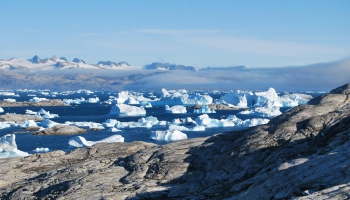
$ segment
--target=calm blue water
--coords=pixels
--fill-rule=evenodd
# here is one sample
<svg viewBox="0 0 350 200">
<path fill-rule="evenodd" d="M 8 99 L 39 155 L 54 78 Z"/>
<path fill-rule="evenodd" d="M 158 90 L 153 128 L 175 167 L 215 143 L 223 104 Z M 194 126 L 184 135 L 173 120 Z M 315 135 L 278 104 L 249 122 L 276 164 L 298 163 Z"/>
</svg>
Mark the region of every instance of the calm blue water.
<svg viewBox="0 0 350 200">
<path fill-rule="evenodd" d="M 49 120 L 61 123 L 68 121 L 80 122 L 84 121 L 102 123 L 109 119 L 116 119 L 123 122 L 132 121 L 136 121 L 142 117 L 121 117 L 109 115 L 111 105 L 98 103 L 96 104 L 84 104 L 61 107 L 3 107 L 5 113 L 10 113 L 25 114 L 25 110 L 29 109 L 34 111 L 38 111 L 42 108 L 47 111 L 54 114 L 58 114 L 60 117 Z M 19 150 L 25 151 L 29 153 L 35 153 L 32 151 L 38 147 L 48 148 L 51 150 L 68 150 L 68 143 L 69 139 L 78 135 L 61 136 L 42 136 L 32 135 L 29 131 L 25 131 L 19 127 L 10 127 L 12 128 L 0 129 L 0 137 L 6 134 L 12 133 L 16 133 L 16 142 Z M 110 136 L 118 134 L 125 138 L 125 142 L 140 141 L 150 142 L 159 144 L 163 144 L 167 142 L 153 140 L 149 138 L 151 131 L 158 130 L 167 130 L 169 127 L 158 127 L 154 128 L 134 128 L 122 129 L 122 132 L 113 133 L 108 131 L 109 128 L 99 131 L 89 131 L 86 133 L 79 135 L 84 137 L 86 140 L 95 141 L 101 140 Z M 154 107 L 152 108 L 146 108 L 147 116 L 155 116 L 159 121 L 163 120 L 171 122 L 174 118 L 183 118 L 190 117 L 193 119 L 202 114 L 193 114 L 193 109 L 187 108 L 187 114 L 169 114 L 164 112 L 164 107 Z M 72 99 L 77 98 L 84 97 L 85 99 L 98 96 L 101 102 L 105 101 L 111 96 L 116 96 L 116 93 L 94 92 L 96 93 L 88 95 L 84 94 L 58 95 L 54 97 L 37 94 L 37 97 L 43 97 L 49 99 L 61 99 L 68 98 Z M 181 131 L 187 134 L 188 138 L 192 138 L 209 136 L 217 133 L 235 130 L 238 128 L 234 127 L 228 127 L 226 128 L 216 128 L 206 129 L 206 131 Z M 208 115 L 212 118 L 218 119 L 225 118 L 229 115 L 235 115 L 242 120 L 252 118 L 251 116 L 236 114 L 240 111 L 217 111 L 217 113 Z M 23 93 L 19 93 L 21 97 L 12 97 L 0 96 L 0 100 L 8 98 L 16 99 L 18 101 L 27 101 L 33 97 L 31 96 L 27 97 L 27 92 Z M 220 94 L 210 95 L 215 99 L 220 98 Z M 284 112 L 289 108 L 282 108 L 280 112 Z M 145 93 L 144 97 L 147 97 L 147 93 Z"/>
</svg>

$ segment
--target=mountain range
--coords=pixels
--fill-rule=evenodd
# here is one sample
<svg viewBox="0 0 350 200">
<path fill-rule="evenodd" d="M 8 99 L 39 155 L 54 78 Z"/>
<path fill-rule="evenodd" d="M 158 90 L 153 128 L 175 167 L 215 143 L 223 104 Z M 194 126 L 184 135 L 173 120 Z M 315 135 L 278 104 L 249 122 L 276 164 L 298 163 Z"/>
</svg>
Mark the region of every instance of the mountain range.
<svg viewBox="0 0 350 200">
<path fill-rule="evenodd" d="M 0 69 L 9 70 L 41 70 L 64 69 L 82 68 L 95 69 L 137 69 L 126 62 L 122 61 L 123 62 L 100 61 L 96 64 L 90 64 L 79 58 L 74 58 L 71 62 L 64 57 L 57 58 L 55 55 L 51 58 L 41 59 L 36 54 L 33 58 L 29 59 L 17 58 L 13 58 L 5 60 L 0 60 Z"/>
</svg>

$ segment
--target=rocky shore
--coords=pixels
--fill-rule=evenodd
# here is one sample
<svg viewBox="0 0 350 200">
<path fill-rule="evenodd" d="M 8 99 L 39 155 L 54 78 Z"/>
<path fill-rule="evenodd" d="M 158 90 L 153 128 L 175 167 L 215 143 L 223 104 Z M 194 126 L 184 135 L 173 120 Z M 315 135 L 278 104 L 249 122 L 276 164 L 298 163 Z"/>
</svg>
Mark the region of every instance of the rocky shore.
<svg viewBox="0 0 350 200">
<path fill-rule="evenodd" d="M 37 102 L 14 102 L 0 101 L 0 107 L 20 107 L 24 106 L 28 107 L 35 106 L 35 107 L 42 106 L 69 106 L 69 105 L 58 99 L 54 99 L 50 100 Z"/>
<path fill-rule="evenodd" d="M 267 124 L 236 132 L 218 134 L 210 137 L 184 140 L 160 146 L 144 142 L 97 144 L 87 148 L 76 149 L 68 153 L 61 151 L 56 151 L 44 154 L 37 154 L 22 158 L 12 158 L 0 159 L 0 199 L 292 199 L 339 199 L 350 198 L 350 84 L 332 90 L 329 94 L 311 100 L 309 104 L 296 107 L 273 119 Z"/>
</svg>

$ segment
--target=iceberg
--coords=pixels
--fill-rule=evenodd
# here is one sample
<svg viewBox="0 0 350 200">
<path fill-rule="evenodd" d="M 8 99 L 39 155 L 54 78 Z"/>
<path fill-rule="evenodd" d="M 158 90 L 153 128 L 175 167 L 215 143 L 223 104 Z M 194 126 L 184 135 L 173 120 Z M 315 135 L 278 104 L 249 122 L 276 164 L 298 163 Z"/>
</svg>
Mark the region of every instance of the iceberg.
<svg viewBox="0 0 350 200">
<path fill-rule="evenodd" d="M 212 113 L 216 113 L 216 111 L 214 110 L 210 110 L 209 106 L 207 105 L 203 105 L 201 108 L 197 109 L 195 109 L 193 113 L 200 114 Z"/>
<path fill-rule="evenodd" d="M 168 130 L 166 131 L 152 131 L 150 135 L 150 138 L 155 140 L 166 141 L 176 141 L 181 140 L 188 139 L 186 134 L 181 132 L 182 131 L 174 130 Z"/>
<path fill-rule="evenodd" d="M 0 129 L 2 129 L 6 128 L 11 127 L 11 123 L 6 121 L 4 122 L 0 122 Z"/>
<path fill-rule="evenodd" d="M 20 127 L 24 127 L 23 128 L 35 126 L 36 128 L 37 125 L 35 121 L 33 120 L 27 120 L 23 122 L 20 126 Z"/>
<path fill-rule="evenodd" d="M 7 99 L 3 99 L 3 101 L 8 102 L 16 102 L 16 99 L 12 99 L 8 98 Z"/>
<path fill-rule="evenodd" d="M 256 118 L 244 120 L 244 121 L 238 118 L 234 115 L 230 115 L 225 119 L 217 120 L 219 119 L 214 119 L 210 118 L 207 114 L 203 114 L 203 115 L 198 116 L 195 120 L 197 126 L 202 126 L 206 128 L 228 127 L 232 127 L 234 126 L 241 127 L 247 127 L 259 125 L 268 123 L 269 121 L 269 119 L 264 119 Z"/>
<path fill-rule="evenodd" d="M 203 95 L 198 93 L 194 93 L 189 95 L 187 91 L 183 89 L 184 90 L 172 91 L 167 91 L 167 90 L 163 88 L 161 92 L 161 98 L 159 99 L 153 100 L 148 103 L 151 103 L 153 107 L 154 106 L 175 105 L 205 105 L 210 104 L 213 102 L 213 98 L 210 96 L 206 94 Z M 141 103 L 145 103 L 147 102 L 143 102 Z"/>
<path fill-rule="evenodd" d="M 102 125 L 102 124 L 94 122 L 72 122 L 68 121 L 64 123 L 67 125 L 73 125 L 79 127 L 88 127 L 90 129 L 101 130 L 106 128 Z"/>
<path fill-rule="evenodd" d="M 313 98 L 312 96 L 307 94 L 294 93 L 290 94 L 289 93 L 282 95 L 280 98 L 282 102 L 283 107 L 294 107 L 299 105 L 306 104 Z"/>
<path fill-rule="evenodd" d="M 18 151 L 17 146 L 15 140 L 15 134 L 6 134 L 0 138 L 0 158 L 15 157 L 23 157 L 31 155 L 27 153 L 19 150 Z"/>
<path fill-rule="evenodd" d="M 99 103 L 100 101 L 98 97 L 94 97 L 96 98 L 90 98 L 85 101 L 87 103 Z"/>
<path fill-rule="evenodd" d="M 112 128 L 111 128 L 107 131 L 114 132 L 118 132 L 122 131 L 114 127 Z"/>
<path fill-rule="evenodd" d="M 46 119 L 42 121 L 37 123 L 37 125 L 47 128 L 50 128 L 54 126 L 59 124 L 59 123 L 52 121 L 48 119 Z"/>
<path fill-rule="evenodd" d="M 48 99 L 47 98 L 43 98 L 35 97 L 31 99 L 30 98 L 29 102 L 35 102 L 48 101 Z"/>
<path fill-rule="evenodd" d="M 113 105 L 110 112 L 111 115 L 128 116 L 142 116 L 146 115 L 146 110 L 142 107 L 132 106 L 124 104 L 115 104 L 117 105 Z"/>
<path fill-rule="evenodd" d="M 3 113 L 4 111 L 2 107 L 0 107 L 0 113 Z"/>
<path fill-rule="evenodd" d="M 186 107 L 179 105 L 177 105 L 170 107 L 167 105 L 166 104 L 165 109 L 166 113 L 179 114 L 187 113 Z"/>
<path fill-rule="evenodd" d="M 86 102 L 85 98 L 81 97 L 79 100 L 79 98 L 71 99 L 63 99 L 62 101 L 67 104 L 71 105 L 74 104 L 78 104 L 85 103 Z"/>
<path fill-rule="evenodd" d="M 37 148 L 34 150 L 32 150 L 38 153 L 43 152 L 48 152 L 49 150 L 49 148 L 44 148 L 40 147 L 42 148 Z"/>
<path fill-rule="evenodd" d="M 124 138 L 120 135 L 115 135 L 111 136 L 102 140 L 96 141 L 89 141 L 84 138 L 85 137 L 80 136 L 76 136 L 70 139 L 69 142 L 68 141 L 70 147 L 88 147 L 98 143 L 109 143 L 120 142 L 124 142 Z"/>
<path fill-rule="evenodd" d="M 270 106 L 266 107 L 254 107 L 248 110 L 242 111 L 237 114 L 249 115 L 253 116 L 264 117 L 271 118 L 283 114 L 280 112 L 280 108 L 275 106 Z"/>
</svg>

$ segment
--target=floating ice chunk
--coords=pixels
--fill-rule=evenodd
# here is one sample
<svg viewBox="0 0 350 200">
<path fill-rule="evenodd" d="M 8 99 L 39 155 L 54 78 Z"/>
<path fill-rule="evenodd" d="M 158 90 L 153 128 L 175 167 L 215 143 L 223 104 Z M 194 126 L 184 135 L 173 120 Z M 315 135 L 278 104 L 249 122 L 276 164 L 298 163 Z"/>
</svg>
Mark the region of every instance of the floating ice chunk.
<svg viewBox="0 0 350 200">
<path fill-rule="evenodd" d="M 194 127 L 190 130 L 193 131 L 205 131 L 205 126 L 198 125 Z"/>
<path fill-rule="evenodd" d="M 242 108 L 250 106 L 249 104 L 248 106 L 248 99 L 251 99 L 251 96 L 254 94 L 251 92 L 237 90 L 235 91 L 231 91 L 231 92 L 220 97 L 220 99 L 216 102 L 218 103 L 234 105 L 234 106 Z"/>
<path fill-rule="evenodd" d="M 86 102 L 85 98 L 81 97 L 79 100 L 78 98 L 72 99 L 64 99 L 62 100 L 64 103 L 72 105 L 73 104 L 78 104 L 85 103 Z"/>
<path fill-rule="evenodd" d="M 174 124 L 169 126 L 169 130 L 173 130 L 184 131 L 189 131 L 190 129 L 186 127 L 182 126 L 179 126 Z"/>
<path fill-rule="evenodd" d="M 28 109 L 24 111 L 27 113 L 25 114 L 31 115 L 35 115 L 38 113 L 36 112 Z"/>
<path fill-rule="evenodd" d="M 6 134 L 0 138 L 0 158 L 14 157 L 18 157 L 20 156 L 22 157 L 29 156 L 29 154 L 25 152 L 18 150 L 17 147 L 15 140 L 15 135 L 13 134 Z"/>
<path fill-rule="evenodd" d="M 24 128 L 28 127 L 37 126 L 36 122 L 33 120 L 27 120 L 25 121 L 19 126 Z"/>
<path fill-rule="evenodd" d="M 253 107 L 252 109 L 239 112 L 238 114 L 242 114 L 254 116 L 265 117 L 274 117 L 282 114 L 279 107 L 273 106 L 262 107 L 258 106 L 260 107 Z"/>
<path fill-rule="evenodd" d="M 186 107 L 179 105 L 177 105 L 170 107 L 167 105 L 165 107 L 165 111 L 168 113 L 176 114 L 180 114 L 187 113 Z"/>
<path fill-rule="evenodd" d="M 115 104 L 117 105 L 113 105 L 110 112 L 111 115 L 128 116 L 142 116 L 146 115 L 146 111 L 143 107 L 129 106 L 131 105 L 121 104 Z"/>
<path fill-rule="evenodd" d="M 157 118 L 152 116 L 147 116 L 149 117 L 141 118 L 138 120 L 138 123 L 143 124 L 150 124 L 151 126 L 156 125 L 160 124 L 159 123 L 158 119 Z"/>
<path fill-rule="evenodd" d="M 187 135 L 186 134 L 181 132 L 182 131 L 174 130 L 168 130 L 166 131 L 152 131 L 150 135 L 150 138 L 155 140 L 168 141 L 175 141 L 187 139 Z"/>
<path fill-rule="evenodd" d="M 200 125 L 204 126 L 208 128 L 215 127 L 219 127 L 220 123 L 220 121 L 216 119 L 212 119 L 206 114 L 205 114 L 198 116 L 195 120 L 196 124 L 199 125 Z"/>
<path fill-rule="evenodd" d="M 163 88 L 161 94 L 161 99 L 151 101 L 149 102 L 153 105 L 152 106 L 158 105 L 156 106 L 171 105 L 206 105 L 212 103 L 213 101 L 212 97 L 208 95 L 203 95 L 198 93 L 194 93 L 189 95 L 186 90 L 171 91 L 167 91 L 167 90 Z"/>
<path fill-rule="evenodd" d="M 259 125 L 266 124 L 271 120 L 268 119 L 258 118 L 254 118 L 252 119 L 248 119 L 244 120 L 241 124 L 241 126 L 246 127 L 250 127 Z"/>
<path fill-rule="evenodd" d="M 116 123 L 117 125 L 118 120 L 114 119 L 108 119 L 103 123 L 101 124 L 105 127 L 109 127 L 110 128 L 115 126 Z"/>
<path fill-rule="evenodd" d="M 96 141 L 87 141 L 84 137 L 80 136 L 76 136 L 70 139 L 69 142 L 68 141 L 70 147 L 88 147 L 98 143 L 109 143 L 120 142 L 124 142 L 124 138 L 120 135 L 114 135 L 112 136 L 111 136 L 102 140 Z"/>
<path fill-rule="evenodd" d="M 50 114 L 49 110 L 48 112 L 47 110 L 46 114 L 40 116 L 45 119 L 49 119 L 57 117 L 59 117 L 58 114 Z"/>
<path fill-rule="evenodd" d="M 42 121 L 37 123 L 37 125 L 47 128 L 50 128 L 54 126 L 59 124 L 59 123 L 52 121 L 48 119 L 46 119 Z"/>
<path fill-rule="evenodd" d="M 184 122 L 180 120 L 182 119 L 177 118 L 176 119 L 172 119 L 174 120 L 170 123 L 175 124 L 180 124 Z"/>
<path fill-rule="evenodd" d="M 311 95 L 305 94 L 296 93 L 290 94 L 289 93 L 282 95 L 280 98 L 282 102 L 284 108 L 285 107 L 294 107 L 299 105 L 306 104 L 313 98 Z"/>
<path fill-rule="evenodd" d="M 114 132 L 118 132 L 122 131 L 114 127 L 111 128 L 107 131 Z"/>
<path fill-rule="evenodd" d="M 11 123 L 6 121 L 4 122 L 0 122 L 0 129 L 2 129 L 6 128 L 11 127 Z"/>
<path fill-rule="evenodd" d="M 3 113 L 4 111 L 2 107 L 0 107 L 0 113 Z"/>
<path fill-rule="evenodd" d="M 146 108 L 152 108 L 152 105 L 149 103 L 144 106 Z"/>
<path fill-rule="evenodd" d="M 15 96 L 17 95 L 13 92 L 7 92 L 3 91 L 5 92 L 0 92 L 0 95 L 3 96 Z"/>
<path fill-rule="evenodd" d="M 195 111 L 193 112 L 199 114 L 212 113 L 216 113 L 216 111 L 214 110 L 210 110 L 209 106 L 207 105 L 203 105 L 201 108 L 193 110 Z"/>
<path fill-rule="evenodd" d="M 42 148 L 37 148 L 34 150 L 32 150 L 39 153 L 40 152 L 48 152 L 49 150 L 49 148 L 45 148 L 41 147 Z"/>
<path fill-rule="evenodd" d="M 47 98 L 43 98 L 35 97 L 31 99 L 30 98 L 29 102 L 35 102 L 48 101 L 48 99 Z"/>
<path fill-rule="evenodd" d="M 252 106 L 262 106 L 267 107 L 265 106 L 274 107 L 282 107 L 282 103 L 275 90 L 276 89 L 270 88 L 266 91 L 262 92 L 256 92 L 252 97 L 251 107 Z"/>
<path fill-rule="evenodd" d="M 12 99 L 8 98 L 9 99 L 3 99 L 3 101 L 8 102 L 16 102 L 16 99 Z"/>
<path fill-rule="evenodd" d="M 88 127 L 90 129 L 99 129 L 97 130 L 105 129 L 105 128 L 102 124 L 94 122 L 85 122 L 87 121 L 79 122 L 72 122 L 68 121 L 64 123 L 67 125 L 73 125 L 79 127 Z"/>
<path fill-rule="evenodd" d="M 94 97 L 96 98 L 90 98 L 85 101 L 87 103 L 99 103 L 100 101 L 98 97 Z"/>
</svg>

